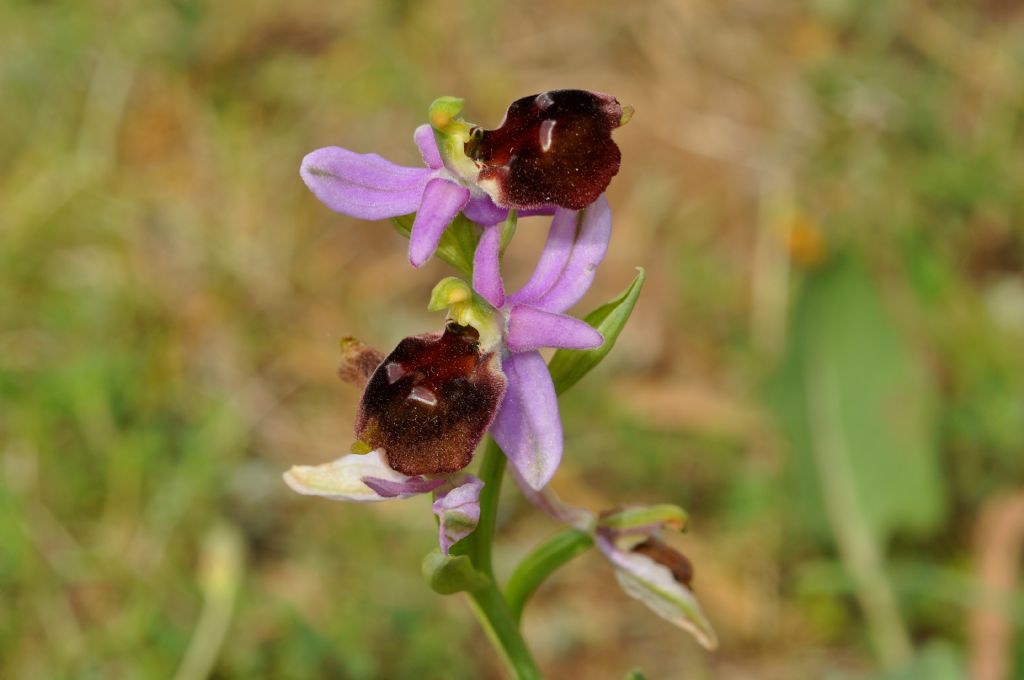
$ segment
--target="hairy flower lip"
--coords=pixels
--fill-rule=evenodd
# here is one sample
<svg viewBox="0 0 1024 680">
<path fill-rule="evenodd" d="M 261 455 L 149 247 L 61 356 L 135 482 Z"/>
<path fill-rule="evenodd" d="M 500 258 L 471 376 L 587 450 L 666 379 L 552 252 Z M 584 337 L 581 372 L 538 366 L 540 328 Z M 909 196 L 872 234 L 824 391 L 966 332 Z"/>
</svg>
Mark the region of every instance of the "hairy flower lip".
<svg viewBox="0 0 1024 680">
<path fill-rule="evenodd" d="M 471 327 L 448 323 L 443 331 L 405 338 L 380 364 L 369 379 L 361 399 L 355 427 L 357 438 L 372 447 L 384 449 L 390 468 L 410 476 L 448 474 L 462 470 L 471 462 L 475 449 L 494 419 L 507 384 L 495 353 L 482 351 L 479 344 L 479 333 Z"/>
<path fill-rule="evenodd" d="M 612 131 L 626 122 L 632 115 L 632 108 L 623 108 L 616 98 L 607 94 L 575 89 L 545 91 L 515 100 L 508 108 L 499 126 L 489 130 L 472 127 L 463 151 L 478 167 L 476 182 L 500 207 L 528 209 L 549 205 L 578 210 L 594 202 L 605 190 L 620 168 L 621 154 L 611 135 Z"/>
</svg>

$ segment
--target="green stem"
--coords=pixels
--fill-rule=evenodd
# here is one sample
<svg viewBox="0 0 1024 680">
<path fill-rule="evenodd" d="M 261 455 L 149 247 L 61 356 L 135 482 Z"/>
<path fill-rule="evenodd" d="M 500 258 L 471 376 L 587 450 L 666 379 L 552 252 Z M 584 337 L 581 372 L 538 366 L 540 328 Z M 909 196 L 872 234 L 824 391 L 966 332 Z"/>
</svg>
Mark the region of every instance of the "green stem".
<svg viewBox="0 0 1024 680">
<path fill-rule="evenodd" d="M 570 527 L 561 531 L 541 545 L 523 560 L 510 578 L 505 589 L 505 598 L 516 621 L 520 620 L 525 603 L 545 579 L 570 560 L 588 550 L 593 544 L 593 537 L 588 533 Z"/>
<path fill-rule="evenodd" d="M 468 593 L 476 615 L 492 643 L 503 659 L 515 680 L 539 680 L 541 675 L 519 630 L 518 617 L 514 616 L 496 584 L 492 562 L 492 544 L 496 522 L 497 508 L 506 460 L 505 455 L 493 440 L 487 439 L 478 475 L 484 483 L 480 498 L 480 518 L 473 534 L 456 546 L 458 552 L 469 556 L 476 570 L 486 577 L 486 584 Z"/>
<path fill-rule="evenodd" d="M 486 442 L 478 475 L 484 483 L 480 496 L 480 518 L 476 529 L 470 538 L 469 554 L 477 570 L 487 575 L 494 581 L 492 558 L 492 545 L 497 516 L 497 508 L 506 462 L 506 458 L 499 446 L 489 437 Z"/>
<path fill-rule="evenodd" d="M 500 591 L 493 581 L 489 581 L 487 586 L 469 593 L 473 609 L 493 645 L 498 651 L 516 680 L 538 680 L 542 677 L 519 630 L 518 621 L 512 614 Z"/>
</svg>

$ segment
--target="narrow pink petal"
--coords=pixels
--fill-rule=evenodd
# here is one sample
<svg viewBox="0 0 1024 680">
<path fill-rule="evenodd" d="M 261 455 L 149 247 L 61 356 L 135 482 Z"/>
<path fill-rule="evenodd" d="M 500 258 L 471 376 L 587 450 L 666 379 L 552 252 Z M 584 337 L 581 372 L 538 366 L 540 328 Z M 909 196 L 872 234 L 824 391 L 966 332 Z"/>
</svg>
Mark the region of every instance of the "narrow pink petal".
<svg viewBox="0 0 1024 680">
<path fill-rule="evenodd" d="M 503 361 L 502 367 L 508 378 L 508 387 L 503 403 L 491 428 L 491 433 L 521 477 L 532 489 L 539 490 L 549 482 L 560 463 L 562 452 L 562 431 L 555 391 L 545 362 L 538 352 L 526 352 L 512 355 Z"/>
<path fill-rule="evenodd" d="M 411 230 L 410 238 L 409 259 L 413 266 L 419 267 L 429 259 L 435 250 L 445 229 L 465 205 L 470 195 L 470 190 L 444 178 L 434 178 L 427 183 L 422 195 L 422 200 Z"/>
<path fill-rule="evenodd" d="M 584 209 L 579 232 L 569 258 L 561 275 L 545 294 L 536 301 L 535 306 L 551 312 L 563 312 L 577 303 L 589 289 L 595 275 L 596 269 L 606 254 L 612 226 L 611 213 L 605 196 L 602 194 L 596 201 Z"/>
<path fill-rule="evenodd" d="M 590 533 L 594 531 L 597 519 L 593 513 L 587 509 L 568 505 L 549 486 L 536 490 L 529 486 L 514 467 L 508 470 L 524 496 L 533 504 L 558 522 L 569 525 L 581 531 Z"/>
<path fill-rule="evenodd" d="M 485 482 L 474 476 L 468 474 L 454 482 L 450 489 L 438 491 L 432 510 L 439 520 L 439 543 L 443 554 L 448 555 L 451 546 L 472 533 L 479 522 L 480 510 L 479 497 Z"/>
<path fill-rule="evenodd" d="M 577 226 L 577 212 L 559 208 L 552 219 L 547 240 L 537 265 L 530 279 L 524 287 L 510 297 L 511 302 L 532 303 L 548 292 L 557 280 L 564 269 L 572 252 Z"/>
<path fill-rule="evenodd" d="M 424 168 L 411 168 L 396 165 L 375 154 L 360 154 L 338 147 L 328 147 L 313 151 L 304 158 L 300 170 L 302 178 L 313 193 L 332 210 L 363 219 L 381 219 L 416 212 L 425 186 L 430 176 L 430 171 Z"/>
<path fill-rule="evenodd" d="M 476 223 L 485 226 L 490 226 L 503 221 L 508 217 L 508 209 L 497 207 L 488 196 L 471 198 L 463 211 L 466 217 Z"/>
<path fill-rule="evenodd" d="M 421 153 L 424 163 L 431 169 L 438 169 L 443 167 L 443 162 L 439 152 L 433 130 L 430 125 L 425 124 L 416 128 L 414 135 L 414 139 Z"/>
<path fill-rule="evenodd" d="M 496 226 L 492 226 L 485 229 L 475 252 L 473 270 L 473 289 L 493 306 L 499 308 L 503 306 L 505 298 L 503 282 L 500 271 L 500 252 L 501 230 Z"/>
<path fill-rule="evenodd" d="M 584 321 L 565 315 L 545 311 L 526 305 L 515 305 L 510 312 L 507 337 L 507 346 L 513 352 L 524 352 L 546 347 L 573 349 L 591 349 L 602 345 L 603 339 L 600 333 Z"/>
</svg>

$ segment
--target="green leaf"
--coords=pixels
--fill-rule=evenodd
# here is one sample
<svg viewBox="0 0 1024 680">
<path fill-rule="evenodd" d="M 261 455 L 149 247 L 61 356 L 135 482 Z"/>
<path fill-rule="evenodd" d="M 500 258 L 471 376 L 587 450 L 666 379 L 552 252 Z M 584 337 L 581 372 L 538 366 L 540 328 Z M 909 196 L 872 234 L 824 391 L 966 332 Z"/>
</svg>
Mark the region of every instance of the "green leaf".
<svg viewBox="0 0 1024 680">
<path fill-rule="evenodd" d="M 472 276 L 474 252 L 481 236 L 481 227 L 465 217 L 460 213 L 444 231 L 441 238 L 435 255 L 450 265 L 462 274 L 468 277 Z M 390 219 L 397 232 L 409 239 L 415 217 L 415 213 Z"/>
<path fill-rule="evenodd" d="M 598 348 L 587 350 L 557 350 L 549 364 L 549 368 L 556 390 L 560 394 L 566 391 L 600 363 L 613 347 L 619 335 L 629 319 L 646 278 L 644 268 L 638 268 L 638 274 L 630 284 L 619 296 L 599 307 L 586 316 L 584 320 L 599 331 L 604 336 L 604 343 Z"/>
<path fill-rule="evenodd" d="M 474 591 L 484 587 L 488 584 L 489 579 L 474 569 L 470 558 L 465 555 L 442 555 L 439 550 L 435 550 L 425 556 L 421 567 L 423 575 L 428 584 L 435 592 L 445 595 L 466 591 Z"/>
<path fill-rule="evenodd" d="M 549 576 L 570 560 L 586 551 L 594 544 L 593 537 L 588 533 L 572 528 L 566 528 L 545 542 L 523 560 L 509 579 L 505 591 L 505 598 L 514 617 L 518 620 L 528 599 Z"/>
<path fill-rule="evenodd" d="M 939 526 L 945 507 L 935 436 L 935 389 L 918 356 L 892 323 L 870 277 L 861 264 L 851 258 L 839 258 L 805 278 L 792 315 L 786 361 L 771 387 L 770 401 L 777 410 L 792 449 L 791 468 L 802 520 L 808 529 L 826 538 L 834 528 L 828 522 L 845 521 L 829 514 L 824 489 L 836 474 L 852 481 L 851 507 L 863 516 L 875 540 L 881 544 L 894 530 L 929 531 Z"/>
<path fill-rule="evenodd" d="M 632 669 L 625 676 L 624 680 L 646 680 L 646 677 L 640 669 Z"/>
</svg>

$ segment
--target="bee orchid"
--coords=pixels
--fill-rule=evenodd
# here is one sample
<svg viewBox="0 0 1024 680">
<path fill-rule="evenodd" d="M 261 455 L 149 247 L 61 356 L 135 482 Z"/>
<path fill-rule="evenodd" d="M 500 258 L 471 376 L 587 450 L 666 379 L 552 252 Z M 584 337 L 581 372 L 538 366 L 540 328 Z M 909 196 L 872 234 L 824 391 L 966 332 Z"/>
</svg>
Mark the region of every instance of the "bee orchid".
<svg viewBox="0 0 1024 680">
<path fill-rule="evenodd" d="M 433 512 L 439 517 L 439 542 L 443 552 L 473 531 L 479 518 L 479 495 L 484 483 L 475 476 L 462 472 L 494 417 L 507 385 L 493 352 L 482 350 L 475 329 L 449 323 L 443 331 L 404 339 L 392 353 L 386 356 L 350 338 L 343 341 L 339 377 L 364 388 L 355 426 L 356 441 L 351 453 L 329 463 L 315 466 L 295 466 L 283 475 L 287 484 L 298 493 L 345 501 L 370 502 L 407 498 L 424 493 L 434 492 Z"/>
<path fill-rule="evenodd" d="M 461 119 L 462 99 L 442 96 L 429 107 L 431 124 L 418 127 L 413 135 L 426 167 L 407 167 L 396 165 L 376 154 L 360 154 L 334 145 L 313 151 L 303 159 L 299 173 L 312 192 L 332 210 L 357 218 L 376 220 L 416 213 L 410 232 L 409 260 L 419 268 L 435 252 L 445 229 L 461 211 L 471 221 L 487 227 L 505 220 L 511 208 L 522 214 L 550 214 L 556 206 L 579 209 L 593 202 L 619 170 L 620 151 L 611 138 L 611 132 L 630 118 L 632 109 L 621 106 L 613 96 L 578 90 L 558 90 L 529 96 L 512 103 L 498 129 L 486 130 Z"/>
</svg>

